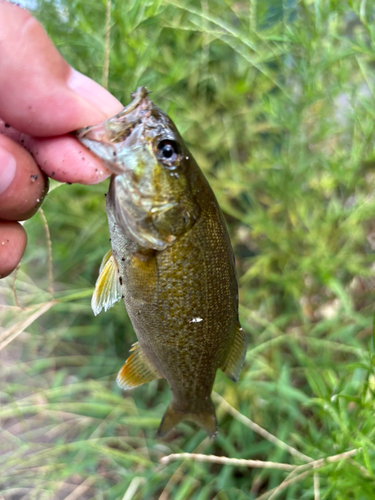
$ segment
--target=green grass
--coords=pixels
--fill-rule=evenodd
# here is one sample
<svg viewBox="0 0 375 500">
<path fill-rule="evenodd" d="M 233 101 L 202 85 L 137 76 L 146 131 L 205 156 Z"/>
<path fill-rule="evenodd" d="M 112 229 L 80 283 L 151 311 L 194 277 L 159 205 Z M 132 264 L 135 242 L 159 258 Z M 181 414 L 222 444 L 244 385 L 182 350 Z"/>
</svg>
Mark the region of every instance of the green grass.
<svg viewBox="0 0 375 500">
<path fill-rule="evenodd" d="M 236 256 L 240 287 L 240 318 L 248 339 L 247 362 L 237 385 L 218 373 L 214 390 L 232 406 L 288 445 L 314 460 L 347 452 L 341 460 L 325 463 L 314 475 L 311 469 L 298 469 L 300 475 L 272 497 L 270 492 L 284 481 L 289 471 L 198 462 L 188 459 L 162 464 L 158 460 L 171 453 L 191 452 L 233 458 L 303 465 L 303 459 L 251 430 L 252 424 L 242 419 L 215 396 L 220 433 L 214 444 L 192 425 L 184 422 L 167 440 L 156 441 L 155 433 L 171 394 L 165 381 L 153 382 L 126 395 L 116 386 L 115 377 L 136 337 L 122 303 L 94 318 L 89 304 L 101 258 L 109 247 L 103 195 L 108 183 L 96 186 L 61 185 L 55 184 L 43 207 L 51 235 L 55 302 L 50 302 L 48 271 L 48 241 L 40 214 L 25 224 L 30 243 L 17 276 L 16 287 L 22 310 L 14 303 L 12 276 L 0 282 L 0 296 L 6 306 L 0 309 L 0 426 L 0 499 L 207 500 L 256 499 L 373 500 L 375 485 L 375 443 L 374 436 L 375 350 L 373 329 L 375 224 L 374 172 L 375 84 L 375 10 L 371 2 L 353 0 L 173 1 L 112 0 L 109 88 L 125 105 L 136 87 L 143 84 L 153 91 L 153 100 L 173 118 L 214 189 L 226 217 Z M 35 12 L 64 56 L 74 67 L 101 82 L 105 50 L 105 2 L 38 0 Z"/>
</svg>

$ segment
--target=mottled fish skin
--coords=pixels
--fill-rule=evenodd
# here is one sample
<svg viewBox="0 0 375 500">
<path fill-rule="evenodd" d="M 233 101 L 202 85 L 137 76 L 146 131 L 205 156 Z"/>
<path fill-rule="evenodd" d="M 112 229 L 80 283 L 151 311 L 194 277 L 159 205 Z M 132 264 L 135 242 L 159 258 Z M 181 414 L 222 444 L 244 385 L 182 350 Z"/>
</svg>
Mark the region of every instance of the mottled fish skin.
<svg viewBox="0 0 375 500">
<path fill-rule="evenodd" d="M 202 426 L 212 438 L 216 435 L 217 425 L 211 394 L 216 372 L 219 367 L 233 380 L 237 380 L 243 363 L 246 347 L 243 333 L 238 320 L 238 289 L 233 252 L 223 216 L 210 186 L 167 115 L 150 102 L 153 117 L 162 124 L 163 133 L 178 144 L 181 161 L 175 172 L 169 169 L 171 174 L 184 176 L 187 194 L 183 206 L 195 214 L 185 229 L 175 230 L 173 239 L 162 250 L 143 246 L 133 238 L 117 214 L 119 208 L 116 204 L 116 175 L 112 176 L 106 200 L 106 206 L 113 257 L 122 296 L 143 354 L 154 371 L 169 382 L 172 393 L 172 400 L 159 430 L 159 436 L 165 435 L 175 424 L 184 419 L 192 420 Z"/>
</svg>

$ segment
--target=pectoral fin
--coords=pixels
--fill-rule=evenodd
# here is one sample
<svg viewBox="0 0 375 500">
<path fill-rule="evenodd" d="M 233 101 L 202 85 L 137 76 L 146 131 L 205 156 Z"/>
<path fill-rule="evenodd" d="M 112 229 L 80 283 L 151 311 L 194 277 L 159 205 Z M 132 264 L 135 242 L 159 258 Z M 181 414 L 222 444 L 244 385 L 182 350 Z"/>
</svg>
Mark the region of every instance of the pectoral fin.
<svg viewBox="0 0 375 500">
<path fill-rule="evenodd" d="M 95 287 L 91 303 L 92 309 L 95 315 L 99 314 L 103 308 L 106 312 L 113 304 L 121 299 L 121 290 L 117 274 L 117 265 L 110 249 L 104 256 L 100 267 L 99 274 Z"/>
<path fill-rule="evenodd" d="M 244 336 L 243 331 L 238 323 L 233 343 L 226 360 L 224 364 L 221 369 L 229 378 L 235 382 L 238 380 L 244 361 L 246 353 L 246 341 Z"/>
<path fill-rule="evenodd" d="M 144 354 L 138 342 L 136 342 L 131 349 L 132 354 L 129 357 L 119 372 L 117 378 L 117 382 L 120 388 L 125 390 L 129 390 L 148 382 L 162 377 L 156 369 L 151 364 Z"/>
</svg>

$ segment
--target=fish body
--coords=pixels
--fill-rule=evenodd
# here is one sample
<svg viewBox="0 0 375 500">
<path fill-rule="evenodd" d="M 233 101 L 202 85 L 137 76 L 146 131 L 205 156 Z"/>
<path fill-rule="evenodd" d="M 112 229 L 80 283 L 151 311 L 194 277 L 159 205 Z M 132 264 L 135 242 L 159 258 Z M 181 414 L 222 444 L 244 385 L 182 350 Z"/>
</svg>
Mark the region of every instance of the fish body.
<svg viewBox="0 0 375 500">
<path fill-rule="evenodd" d="M 164 436 L 180 421 L 186 419 L 197 423 L 212 437 L 216 436 L 217 426 L 211 394 L 216 372 L 219 367 L 233 380 L 237 380 L 243 364 L 246 348 L 244 336 L 238 320 L 238 290 L 233 253 L 223 217 L 213 192 L 170 118 L 152 103 L 145 88 L 141 86 L 133 96 L 133 102 L 116 117 L 98 125 L 78 132 L 79 139 L 102 159 L 113 172 L 106 200 L 106 206 L 112 250 L 104 258 L 93 298 L 94 313 L 107 308 L 122 296 L 138 340 L 118 376 L 118 384 L 126 390 L 163 376 L 168 382 L 172 392 L 172 400 L 164 416 L 158 432 L 159 436 Z"/>
</svg>

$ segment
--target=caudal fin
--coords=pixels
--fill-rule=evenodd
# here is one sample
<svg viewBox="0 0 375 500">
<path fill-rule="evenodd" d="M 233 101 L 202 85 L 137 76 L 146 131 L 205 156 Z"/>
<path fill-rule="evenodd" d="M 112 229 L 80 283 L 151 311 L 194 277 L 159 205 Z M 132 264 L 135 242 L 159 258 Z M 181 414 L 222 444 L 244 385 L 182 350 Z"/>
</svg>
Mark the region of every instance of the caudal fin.
<svg viewBox="0 0 375 500">
<path fill-rule="evenodd" d="M 168 407 L 163 417 L 157 433 L 157 437 L 160 438 L 165 436 L 180 422 L 184 420 L 188 420 L 193 422 L 203 428 L 212 439 L 215 439 L 217 435 L 217 422 L 214 407 L 211 401 L 210 401 L 206 409 L 198 413 L 188 413 L 177 411 L 173 408 L 173 401 Z"/>
</svg>

